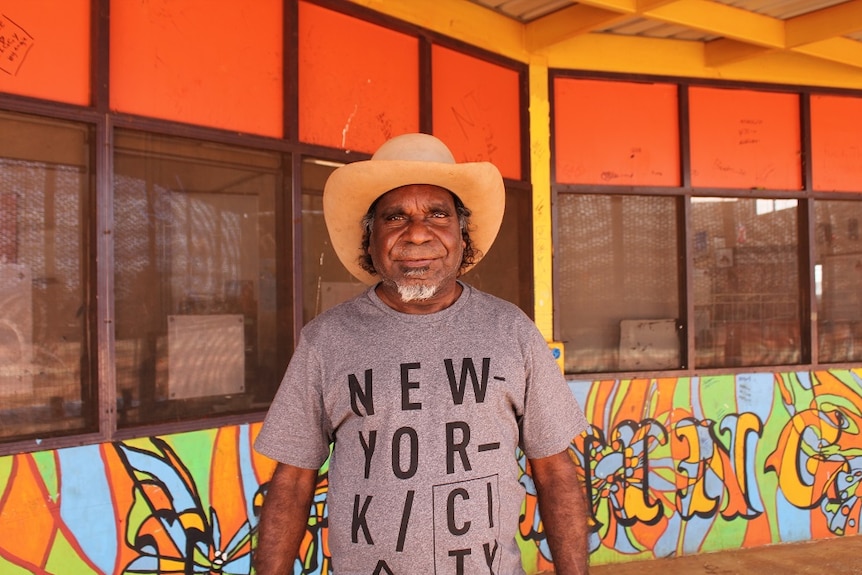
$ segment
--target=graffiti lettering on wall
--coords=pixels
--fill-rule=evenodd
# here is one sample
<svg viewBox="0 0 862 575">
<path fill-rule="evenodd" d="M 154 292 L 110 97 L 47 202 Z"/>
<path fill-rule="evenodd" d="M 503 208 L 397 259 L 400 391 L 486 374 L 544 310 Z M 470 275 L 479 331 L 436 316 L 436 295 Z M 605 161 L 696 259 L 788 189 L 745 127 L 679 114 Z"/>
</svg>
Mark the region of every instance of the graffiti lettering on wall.
<svg viewBox="0 0 862 575">
<path fill-rule="evenodd" d="M 0 14 L 0 71 L 15 76 L 34 42 L 33 37 L 20 26 L 13 21 L 4 14 Z"/>
<path fill-rule="evenodd" d="M 860 495 L 862 471 L 862 377 L 858 370 L 571 383 L 593 427 L 573 442 L 571 453 L 580 468 L 592 506 L 591 561 L 596 564 L 635 558 L 642 559 L 858 533 L 862 501 Z M 251 450 L 258 425 L 243 425 L 191 433 L 10 456 L 0 458 L 0 573 L 77 575 L 197 573 L 249 575 L 259 512 L 274 464 Z M 324 575 L 330 571 L 327 547 L 327 468 L 322 469 L 295 573 Z M 523 454 L 517 454 L 526 495 L 518 540 L 528 573 L 552 567 L 537 507 L 536 495 Z"/>
</svg>

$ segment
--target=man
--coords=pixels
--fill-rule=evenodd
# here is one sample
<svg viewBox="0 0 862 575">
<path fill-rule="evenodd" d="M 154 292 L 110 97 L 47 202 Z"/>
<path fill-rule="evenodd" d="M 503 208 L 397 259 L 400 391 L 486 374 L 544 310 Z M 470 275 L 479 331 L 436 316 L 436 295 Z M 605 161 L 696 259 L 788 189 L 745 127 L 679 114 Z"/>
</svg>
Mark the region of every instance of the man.
<svg viewBox="0 0 862 575">
<path fill-rule="evenodd" d="M 518 480 L 517 446 L 527 454 L 538 493 L 542 518 L 558 575 L 587 573 L 587 511 L 568 446 L 587 424 L 538 329 L 518 308 L 458 281 L 457 277 L 477 263 L 496 238 L 504 210 L 504 185 L 499 171 L 490 163 L 457 163 L 443 142 L 426 134 L 407 134 L 387 141 L 369 160 L 343 166 L 331 174 L 324 189 L 324 214 L 333 247 L 347 270 L 371 287 L 361 295 L 326 312 L 307 325 L 255 445 L 259 452 L 279 461 L 264 502 L 255 561 L 258 575 L 290 574 L 305 530 L 319 468 L 330 454 L 328 504 L 329 546 L 335 575 L 523 574 L 516 537 L 524 491 Z"/>
</svg>

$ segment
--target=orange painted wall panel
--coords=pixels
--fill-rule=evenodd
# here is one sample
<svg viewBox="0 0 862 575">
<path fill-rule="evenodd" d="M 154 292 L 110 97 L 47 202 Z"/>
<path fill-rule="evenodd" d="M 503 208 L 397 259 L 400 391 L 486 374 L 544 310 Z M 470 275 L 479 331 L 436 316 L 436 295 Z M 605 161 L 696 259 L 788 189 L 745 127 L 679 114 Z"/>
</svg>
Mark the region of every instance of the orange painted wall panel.
<svg viewBox="0 0 862 575">
<path fill-rule="evenodd" d="M 86 0 L 4 0 L 0 6 L 0 91 L 9 93 L 86 106 L 90 104 L 90 2 Z"/>
<path fill-rule="evenodd" d="M 789 94 L 701 87 L 692 87 L 690 91 L 691 157 L 692 187 L 801 190 L 803 186 L 802 174 L 799 100 L 797 95 Z"/>
<path fill-rule="evenodd" d="M 555 78 L 554 83 L 554 106 L 553 113 L 555 178 L 557 182 L 575 184 L 669 186 L 678 186 L 680 182 L 679 140 L 677 90 L 674 84 L 657 84 L 563 78 Z"/>
<path fill-rule="evenodd" d="M 252 2 L 234 2 L 203 0 L 112 0 L 111 5 L 110 106 L 117 111 L 206 126 L 275 137 L 283 136 L 282 0 L 256 0 Z"/>
<path fill-rule="evenodd" d="M 407 132 L 416 132 L 419 127 L 419 72 L 418 39 L 365 21 L 304 2 L 299 2 L 299 137 L 303 142 L 349 150 L 371 153 L 390 137 Z"/>
<path fill-rule="evenodd" d="M 818 191 L 849 191 L 862 192 L 862 99 L 848 97 L 824 95 L 812 95 L 811 102 L 812 161 L 813 188 Z"/>
<path fill-rule="evenodd" d="M 432 49 L 433 133 L 447 143 L 458 161 L 489 161 L 495 164 L 507 178 L 521 179 L 520 136 L 520 106 L 519 73 L 515 70 L 440 46 L 435 44 Z"/>
</svg>

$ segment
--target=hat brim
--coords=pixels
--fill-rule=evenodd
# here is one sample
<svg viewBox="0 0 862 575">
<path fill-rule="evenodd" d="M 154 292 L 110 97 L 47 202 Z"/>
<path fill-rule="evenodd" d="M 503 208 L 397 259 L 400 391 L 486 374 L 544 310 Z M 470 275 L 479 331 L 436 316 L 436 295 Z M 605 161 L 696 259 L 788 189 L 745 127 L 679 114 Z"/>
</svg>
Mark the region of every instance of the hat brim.
<svg viewBox="0 0 862 575">
<path fill-rule="evenodd" d="M 406 185 L 425 184 L 444 188 L 457 195 L 471 212 L 469 234 L 478 253 L 471 267 L 487 254 L 499 230 L 505 208 L 505 188 L 499 170 L 490 162 L 477 162 L 452 164 L 405 160 L 367 160 L 341 166 L 331 174 L 324 187 L 323 201 L 324 217 L 333 247 L 339 259 L 352 275 L 367 285 L 377 283 L 380 278 L 363 270 L 359 263 L 362 256 L 362 218 L 375 200 L 387 192 Z"/>
</svg>

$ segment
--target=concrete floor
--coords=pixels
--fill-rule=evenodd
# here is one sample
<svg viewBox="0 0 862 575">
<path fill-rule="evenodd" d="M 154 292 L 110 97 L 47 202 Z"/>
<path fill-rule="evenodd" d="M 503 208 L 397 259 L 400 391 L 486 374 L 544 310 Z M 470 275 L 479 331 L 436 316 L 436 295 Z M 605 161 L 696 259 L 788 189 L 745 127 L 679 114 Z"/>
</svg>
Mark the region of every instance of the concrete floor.
<svg viewBox="0 0 862 575">
<path fill-rule="evenodd" d="M 862 575 L 862 535 L 809 542 L 766 546 L 753 549 L 742 549 L 675 558 L 609 564 L 590 567 L 590 575 L 642 575 L 653 574 L 718 575 Z"/>
</svg>

